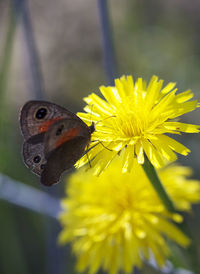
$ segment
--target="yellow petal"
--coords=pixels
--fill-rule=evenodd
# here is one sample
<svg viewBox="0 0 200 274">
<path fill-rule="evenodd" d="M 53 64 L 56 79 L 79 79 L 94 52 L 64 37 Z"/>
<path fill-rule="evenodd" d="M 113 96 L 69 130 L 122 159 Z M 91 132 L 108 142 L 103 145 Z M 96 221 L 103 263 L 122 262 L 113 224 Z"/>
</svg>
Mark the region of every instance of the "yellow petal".
<svg viewBox="0 0 200 274">
<path fill-rule="evenodd" d="M 160 168 L 160 167 L 164 166 L 165 163 L 163 158 L 162 158 L 160 154 L 154 147 L 150 142 L 144 139 L 143 141 L 142 139 L 142 144 L 144 148 L 144 150 L 148 158 L 151 162 L 156 168 Z"/>
<path fill-rule="evenodd" d="M 173 139 L 165 135 L 160 135 L 159 137 L 163 143 L 164 143 L 172 149 L 177 152 L 181 154 L 186 156 L 190 151 L 189 149 L 180 143 Z"/>
<path fill-rule="evenodd" d="M 185 246 L 185 247 L 189 245 L 190 241 L 188 237 L 180 231 L 177 227 L 172 224 L 171 224 L 163 219 L 161 221 L 160 219 L 159 227 L 160 231 L 164 232 L 168 237 L 172 239 L 177 241 L 180 245 Z"/>
<path fill-rule="evenodd" d="M 144 162 L 144 156 L 143 147 L 141 143 L 142 142 L 137 142 L 135 146 L 135 152 L 137 156 L 137 160 L 139 164 L 143 164 Z"/>
<path fill-rule="evenodd" d="M 105 98 L 111 106 L 118 106 L 120 104 L 121 100 L 121 99 L 116 88 L 114 87 L 108 87 L 102 86 L 99 88 L 101 92 Z"/>
<path fill-rule="evenodd" d="M 176 83 L 175 82 L 171 82 L 165 86 L 162 90 L 161 92 L 164 94 L 165 94 L 173 90 L 176 85 Z"/>
<path fill-rule="evenodd" d="M 159 116 L 159 114 L 163 113 L 163 112 L 174 99 L 175 98 L 175 94 L 176 90 L 175 90 L 171 92 L 161 99 L 161 100 L 153 109 L 151 113 L 151 114 L 153 118 L 152 118 L 153 120 L 155 116 Z"/>
<path fill-rule="evenodd" d="M 131 169 L 132 168 L 134 159 L 134 145 L 128 145 L 125 149 L 125 151 L 123 157 L 124 157 L 123 162 L 123 167 L 122 172 L 125 173 L 128 171 L 129 173 Z"/>
<path fill-rule="evenodd" d="M 171 130 L 177 130 L 182 132 L 193 133 L 198 133 L 200 131 L 200 127 L 199 125 L 195 125 L 183 123 L 177 122 L 165 122 L 164 125 L 165 128 Z"/>
<path fill-rule="evenodd" d="M 172 114 L 168 117 L 172 119 L 173 118 L 178 117 L 184 114 L 192 111 L 197 108 L 198 101 L 196 100 L 189 102 L 181 103 L 181 106 L 177 104 L 175 104 L 171 111 Z"/>
<path fill-rule="evenodd" d="M 151 143 L 154 145 L 157 150 L 161 152 L 161 153 L 168 161 L 172 162 L 176 160 L 177 158 L 176 154 L 172 151 L 170 147 L 166 146 L 167 145 L 163 142 L 162 142 L 160 138 L 156 138 L 158 139 L 151 139 Z"/>
<path fill-rule="evenodd" d="M 192 90 L 188 90 L 186 91 L 181 93 L 176 96 L 176 102 L 179 103 L 183 103 L 191 99 L 192 97 L 193 99 L 194 94 L 190 91 Z"/>
<path fill-rule="evenodd" d="M 148 87 L 147 92 L 145 99 L 145 107 L 146 111 L 150 111 L 155 104 L 156 101 L 159 95 L 163 82 L 163 80 L 159 80 L 161 81 L 157 82 L 157 77 L 155 76 L 153 77 L 152 77 L 151 81 Z"/>
</svg>

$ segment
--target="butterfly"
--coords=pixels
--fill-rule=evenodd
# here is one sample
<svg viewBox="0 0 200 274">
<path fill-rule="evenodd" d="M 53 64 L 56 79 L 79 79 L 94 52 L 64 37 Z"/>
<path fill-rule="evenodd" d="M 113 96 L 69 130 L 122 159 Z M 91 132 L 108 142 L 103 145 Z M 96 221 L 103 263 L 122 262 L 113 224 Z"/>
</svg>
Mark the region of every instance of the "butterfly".
<svg viewBox="0 0 200 274">
<path fill-rule="evenodd" d="M 59 180 L 63 172 L 72 168 L 77 161 L 82 157 L 91 140 L 91 135 L 95 130 L 94 122 L 89 127 L 75 114 L 64 108 L 54 103 L 43 101 L 28 101 L 22 108 L 20 112 L 20 125 L 22 134 L 24 138 L 22 153 L 25 165 L 33 171 L 36 174 L 40 176 L 40 180 L 43 185 L 50 186 L 59 182 Z"/>
</svg>

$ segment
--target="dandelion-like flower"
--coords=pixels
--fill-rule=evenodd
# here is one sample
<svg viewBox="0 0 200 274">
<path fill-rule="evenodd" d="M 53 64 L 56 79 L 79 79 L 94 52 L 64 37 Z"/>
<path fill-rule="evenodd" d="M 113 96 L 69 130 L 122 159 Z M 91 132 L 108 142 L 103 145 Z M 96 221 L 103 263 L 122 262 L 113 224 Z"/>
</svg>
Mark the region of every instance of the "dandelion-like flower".
<svg viewBox="0 0 200 274">
<path fill-rule="evenodd" d="M 168 212 L 163 205 L 145 174 L 141 166 L 135 161 L 135 170 L 129 173 L 123 174 L 120 170 L 120 160 L 116 159 L 114 164 L 107 169 L 100 177 L 93 176 L 91 169 L 87 173 L 80 169 L 70 177 L 66 190 L 67 198 L 63 199 L 62 203 L 63 209 L 60 218 L 63 227 L 59 239 L 60 243 L 64 244 L 71 241 L 73 253 L 78 257 L 77 270 L 81 272 L 88 269 L 90 274 L 97 273 L 100 268 L 111 274 L 117 274 L 120 270 L 126 273 L 132 273 L 134 266 L 141 267 L 143 260 L 147 260 L 153 255 L 159 267 L 163 265 L 170 252 L 167 243 L 167 238 L 184 247 L 189 244 L 188 238 L 176 227 L 175 222 L 179 222 L 182 220 L 180 214 L 173 214 Z M 198 182 L 193 180 L 189 180 L 185 177 L 191 172 L 188 168 L 177 166 L 171 166 L 158 173 L 161 178 L 166 189 L 170 195 L 177 208 L 181 210 L 189 210 L 191 206 L 191 202 L 200 202 L 200 190 Z"/>
<path fill-rule="evenodd" d="M 138 163 L 143 164 L 145 154 L 153 165 L 157 168 L 162 167 L 168 161 L 174 161 L 177 157 L 175 152 L 186 155 L 191 151 L 180 143 L 165 134 L 180 134 L 180 132 L 194 133 L 199 132 L 199 126 L 179 122 L 174 119 L 197 108 L 198 104 L 197 100 L 190 101 L 194 94 L 189 90 L 176 95 L 175 83 L 171 82 L 163 88 L 163 80 L 158 80 L 158 77 L 153 76 L 147 87 L 145 80 L 144 82 L 140 77 L 134 84 L 132 76 L 123 77 L 115 80 L 115 86 L 101 86 L 100 91 L 104 99 L 93 93 L 83 100 L 88 104 L 84 109 L 87 113 L 78 113 L 79 117 L 83 119 L 89 125 L 93 120 L 96 124 L 96 130 L 93 134 L 90 146 L 89 151 L 76 165 L 79 167 L 87 163 L 89 158 L 92 166 L 96 166 L 95 173 L 100 174 L 121 151 L 125 149 L 122 165 L 123 172 L 130 171 L 134 162 L 132 158 L 137 157 Z"/>
</svg>

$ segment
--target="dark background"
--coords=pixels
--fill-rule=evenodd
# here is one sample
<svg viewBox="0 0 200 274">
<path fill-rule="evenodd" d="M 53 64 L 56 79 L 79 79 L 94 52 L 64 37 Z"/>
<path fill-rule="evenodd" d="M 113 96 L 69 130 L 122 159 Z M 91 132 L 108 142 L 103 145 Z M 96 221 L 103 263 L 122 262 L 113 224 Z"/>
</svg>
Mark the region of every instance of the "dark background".
<svg viewBox="0 0 200 274">
<path fill-rule="evenodd" d="M 30 49 L 27 45 L 26 26 L 21 16 L 13 18 L 11 6 L 21 1 L 0 0 L 0 168 L 0 172 L 14 179 L 44 191 L 57 198 L 64 197 L 64 184 L 57 185 L 50 190 L 40 186 L 38 177 L 34 175 L 24 166 L 21 156 L 22 137 L 19 130 L 18 117 L 19 109 L 27 100 L 36 98 L 35 89 L 41 86 L 45 89 L 45 99 L 60 104 L 73 112 L 81 111 L 84 105 L 82 98 L 92 92 L 97 91 L 99 86 L 108 82 L 105 72 L 103 58 L 102 35 L 98 4 L 95 0 L 57 0 L 29 0 L 28 2 L 37 50 L 39 68 L 42 74 L 41 78 L 33 77 L 32 70 L 34 66 L 30 61 Z M 117 60 L 117 67 L 118 75 L 130 74 L 136 77 L 140 76 L 149 81 L 153 73 L 164 79 L 166 84 L 170 81 L 175 81 L 180 92 L 191 88 L 198 100 L 200 95 L 200 0 L 170 0 L 166 1 L 152 0 L 109 0 L 108 4 L 113 33 L 112 33 Z M 47 216 L 14 205 L 4 200 L 0 200 L 0 274 L 7 274 L 51 274 L 76 273 L 73 267 L 75 260 L 70 254 L 70 247 L 61 248 L 56 245 L 57 238 L 60 228 L 56 220 Z M 199 269 L 200 243 L 199 235 L 200 221 L 199 206 L 194 206 L 194 213 L 187 216 L 187 225 L 195 244 L 189 251 L 183 253 L 178 249 L 174 247 L 175 254 L 172 259 L 176 266 L 188 268 L 198 273 Z M 199 160 L 200 146 L 200 140 L 198 134 L 177 137 L 193 152 L 187 157 L 179 157 L 179 162 L 191 166 L 194 170 L 194 178 L 200 178 Z M 182 121 L 190 123 L 199 124 L 200 112 L 196 111 L 183 117 Z M 161 273 L 146 266 L 141 273 Z"/>
</svg>

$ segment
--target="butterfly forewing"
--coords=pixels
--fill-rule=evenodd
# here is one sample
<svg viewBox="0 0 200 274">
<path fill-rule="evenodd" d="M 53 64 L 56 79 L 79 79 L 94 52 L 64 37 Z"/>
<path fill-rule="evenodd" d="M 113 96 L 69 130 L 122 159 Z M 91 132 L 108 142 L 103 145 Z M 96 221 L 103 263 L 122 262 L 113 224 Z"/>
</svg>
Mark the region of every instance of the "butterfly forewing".
<svg viewBox="0 0 200 274">
<path fill-rule="evenodd" d="M 74 114 L 58 105 L 54 104 L 44 101 L 28 101 L 23 107 L 20 114 L 20 122 L 22 134 L 24 135 L 25 140 L 26 140 L 32 136 L 38 134 L 42 132 L 46 132 L 51 125 L 55 122 L 60 119 L 67 118 L 71 118 L 79 120 L 79 118 Z"/>
</svg>

